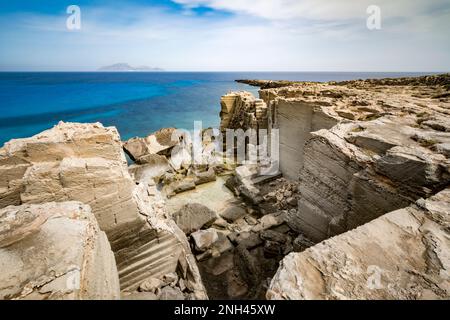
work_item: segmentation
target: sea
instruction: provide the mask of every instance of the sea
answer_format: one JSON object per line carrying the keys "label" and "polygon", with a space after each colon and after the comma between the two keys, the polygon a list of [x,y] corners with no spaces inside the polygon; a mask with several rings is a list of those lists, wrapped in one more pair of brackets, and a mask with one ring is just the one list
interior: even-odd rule
{"label": "sea", "polygon": [[117,126],[123,140],[136,136],[145,136],[163,127],[173,127],[192,130],[195,121],[202,121],[203,128],[219,127],[220,97],[230,91],[243,90],[249,91],[257,95],[258,88],[235,82],[236,79],[252,79],[310,81],[336,81],[373,78],[387,78],[424,75],[426,73],[381,73],[359,72],[115,72],[0,72],[0,146],[11,139],[28,137],[50,128],[60,121],[73,122],[100,122],[106,126]]}

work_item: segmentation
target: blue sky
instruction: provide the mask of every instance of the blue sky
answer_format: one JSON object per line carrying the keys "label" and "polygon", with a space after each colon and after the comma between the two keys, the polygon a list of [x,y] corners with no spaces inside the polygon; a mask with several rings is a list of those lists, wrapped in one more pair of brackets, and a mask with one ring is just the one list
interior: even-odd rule
{"label": "blue sky", "polygon": [[[169,70],[194,71],[450,71],[450,0],[444,0],[184,0],[120,0],[116,1],[100,0],[16,0],[12,1],[0,0],[0,70],[59,70],[87,71],[118,62],[159,67]],[[66,29],[66,7],[73,4],[81,8],[81,30],[71,31]],[[378,5],[381,10],[381,30],[368,30],[366,26],[367,7],[372,4]]]}

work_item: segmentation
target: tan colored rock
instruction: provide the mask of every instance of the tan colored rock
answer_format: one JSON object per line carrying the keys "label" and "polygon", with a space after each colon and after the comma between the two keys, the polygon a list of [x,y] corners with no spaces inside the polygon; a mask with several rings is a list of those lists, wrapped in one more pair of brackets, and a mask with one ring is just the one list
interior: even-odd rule
{"label": "tan colored rock", "polygon": [[197,203],[189,203],[184,205],[180,210],[173,214],[173,218],[175,222],[185,234],[190,234],[203,228],[212,225],[218,217],[216,213],[207,207]]}
{"label": "tan colored rock", "polygon": [[89,206],[76,202],[62,202],[16,206],[10,206],[0,210],[0,258],[2,269],[0,276],[0,299],[65,299],[116,299],[120,298],[119,287],[119,282],[115,260],[105,233],[100,230]]}
{"label": "tan colored rock", "polygon": [[158,182],[163,175],[167,172],[171,171],[171,167],[166,157],[161,155],[153,154],[145,157],[145,164],[134,164],[129,167],[129,171],[132,176],[137,183],[141,182],[150,183],[153,181]]}
{"label": "tan colored rock", "polygon": [[200,230],[195,232],[191,234],[191,238],[193,239],[196,249],[200,251],[204,251],[208,249],[219,239],[217,231],[213,228],[210,228],[206,230]]}
{"label": "tan colored rock", "polygon": [[[30,138],[13,140],[0,149],[0,172],[6,173],[0,177],[0,207],[12,204],[31,203],[35,204],[56,201],[80,201],[91,206],[101,230],[106,232],[116,257],[120,280],[122,290],[136,290],[144,279],[154,276],[158,277],[177,270],[183,270],[183,277],[186,281],[187,293],[199,297],[207,298],[196,264],[185,235],[169,218],[162,198],[155,186],[151,186],[146,182],[137,185],[129,174],[119,135],[115,128],[105,128],[100,124],[60,123],[53,128]],[[35,224],[41,223],[36,219]]]}
{"label": "tan colored rock", "polygon": [[165,128],[155,132],[151,134],[145,138],[133,138],[123,143],[123,147],[126,153],[129,155],[132,160],[141,164],[147,161],[147,156],[156,154],[167,155],[172,148],[180,142],[177,140],[172,140],[172,136],[176,129],[174,128]]}
{"label": "tan colored rock", "polygon": [[300,253],[293,253],[284,258],[277,273],[273,279],[267,294],[267,299],[444,299],[448,299],[450,295],[450,261],[449,257],[450,247],[449,235],[450,211],[450,189],[447,189],[426,200],[420,200],[414,205],[384,215],[358,228],[320,243]]}

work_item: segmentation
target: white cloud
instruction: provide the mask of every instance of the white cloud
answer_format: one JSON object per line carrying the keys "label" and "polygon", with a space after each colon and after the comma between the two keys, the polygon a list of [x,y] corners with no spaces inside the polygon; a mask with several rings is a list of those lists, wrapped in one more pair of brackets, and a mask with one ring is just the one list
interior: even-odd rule
{"label": "white cloud", "polygon": [[[41,69],[94,69],[104,65],[120,62],[161,67],[170,70],[201,70],[294,71],[298,70],[373,71],[425,71],[450,69],[450,46],[447,33],[450,19],[449,10],[443,10],[430,14],[431,7],[425,1],[383,0],[372,0],[389,6],[381,8],[390,19],[383,20],[382,30],[372,32],[366,29],[366,11],[358,6],[373,1],[357,0],[200,0],[173,0],[185,5],[185,12],[175,12],[162,8],[143,6],[82,7],[82,28],[80,32],[70,32],[65,29],[65,16],[25,15],[9,18],[8,24],[0,25],[0,41],[7,44],[0,52],[1,65],[28,66],[37,66]],[[230,11],[234,15],[220,16],[197,15],[192,9],[199,5]],[[407,5],[404,9],[400,4]]]}
{"label": "white cloud", "polygon": [[297,19],[326,20],[364,19],[366,15],[366,8],[370,5],[377,5],[381,7],[384,14],[388,17],[414,16],[430,8],[439,4],[448,4],[448,0],[436,0],[432,1],[414,0],[341,0],[337,1],[325,0],[171,0],[174,2],[184,5],[189,8],[193,8],[201,6],[264,18],[276,20]]}

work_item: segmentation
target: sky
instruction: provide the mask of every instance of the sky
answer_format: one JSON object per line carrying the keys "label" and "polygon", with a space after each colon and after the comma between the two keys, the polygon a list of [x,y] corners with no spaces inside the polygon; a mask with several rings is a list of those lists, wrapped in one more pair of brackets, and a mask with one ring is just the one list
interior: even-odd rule
{"label": "sky", "polygon": [[[450,0],[219,0],[69,0],[0,0],[0,71],[90,71],[115,63],[127,63],[134,66],[158,67],[170,71],[397,71],[449,72],[450,65]],[[66,12],[68,5],[78,5],[81,11],[81,29],[69,30],[65,24],[70,15]],[[380,29],[369,30],[366,23],[371,14],[366,11],[371,4],[380,8]]]}

